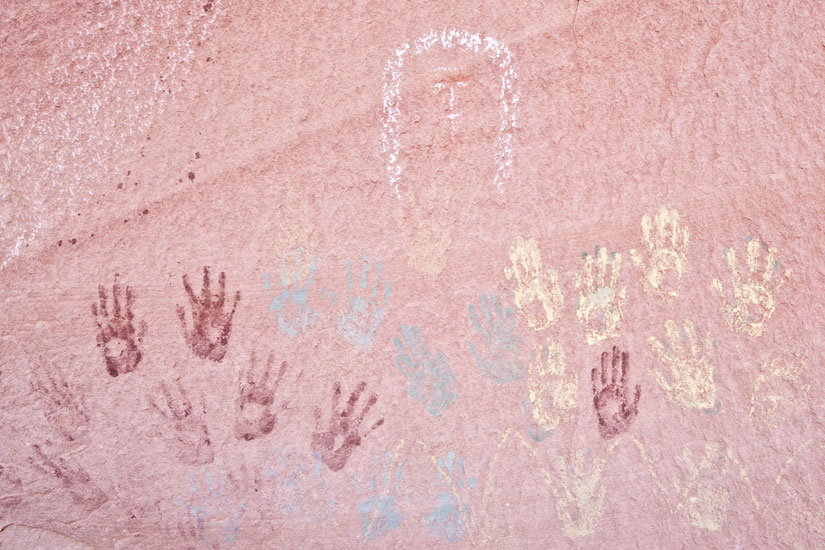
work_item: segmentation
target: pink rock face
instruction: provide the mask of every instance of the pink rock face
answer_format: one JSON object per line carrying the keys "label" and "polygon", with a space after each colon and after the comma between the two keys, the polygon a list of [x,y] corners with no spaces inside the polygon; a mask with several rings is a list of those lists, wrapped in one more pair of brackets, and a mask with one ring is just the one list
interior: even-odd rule
{"label": "pink rock face", "polygon": [[0,6],[0,442],[0,545],[4,548],[816,548],[825,546],[825,441],[818,358],[823,356],[825,121],[825,6],[808,0],[780,6],[757,2],[710,6],[585,1],[561,3],[274,3],[233,0],[65,4],[11,0]]}

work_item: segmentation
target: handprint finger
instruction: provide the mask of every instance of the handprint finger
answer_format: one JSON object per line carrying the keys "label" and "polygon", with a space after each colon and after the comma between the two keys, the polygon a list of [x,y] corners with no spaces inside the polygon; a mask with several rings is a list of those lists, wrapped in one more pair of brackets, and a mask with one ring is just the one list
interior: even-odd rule
{"label": "handprint finger", "polygon": [[609,384],[612,386],[616,386],[620,382],[619,373],[619,363],[622,362],[622,382],[624,382],[624,373],[625,367],[623,354],[619,350],[617,346],[613,346],[612,350],[611,369],[610,376],[611,376]]}
{"label": "handprint finger", "polygon": [[777,259],[777,249],[773,247],[769,247],[765,259],[765,269],[762,277],[762,281],[765,285],[772,279],[773,275],[778,269],[779,267]]}
{"label": "handprint finger", "polygon": [[362,269],[359,287],[365,290],[367,287],[367,274],[369,266],[368,256],[366,254],[362,256]]}
{"label": "handprint finger", "polygon": [[678,356],[683,356],[685,352],[682,342],[682,340],[675,322],[671,320],[667,320],[665,323],[665,329],[669,337],[671,349]]}
{"label": "handprint finger", "polygon": [[219,280],[218,282],[219,290],[216,297],[215,304],[216,309],[222,309],[225,301],[226,289],[226,279],[225,272],[221,272],[219,275]]}
{"label": "handprint finger", "polygon": [[610,356],[608,351],[604,351],[601,356],[600,380],[603,387],[607,385],[608,362]]}
{"label": "handprint finger", "polygon": [[[621,352],[621,386],[625,391],[628,386],[629,364],[629,352]],[[615,384],[615,378],[614,381]]]}
{"label": "handprint finger", "polygon": [[182,276],[183,284],[184,288],[189,298],[192,305],[198,305],[198,299],[193,290],[189,281],[187,273]]}
{"label": "handprint finger", "polygon": [[125,290],[126,296],[126,319],[131,322],[134,318],[133,310],[134,302],[134,294],[131,287],[127,285]]}
{"label": "handprint finger", "polygon": [[381,274],[383,269],[383,262],[377,262],[374,267],[375,275],[375,282],[371,293],[371,297],[373,300],[376,298],[378,289],[379,287]]}
{"label": "handprint finger", "polygon": [[370,396],[362,410],[358,416],[353,420],[352,425],[352,429],[356,430],[363,420],[371,408],[376,404],[377,400],[377,395],[373,393]]}
{"label": "handprint finger", "polygon": [[752,239],[749,236],[746,249],[746,262],[751,278],[755,275],[758,268],[758,261],[761,254],[761,249],[764,243],[759,239]]}
{"label": "handprint finger", "polygon": [[736,259],[736,254],[733,248],[726,248],[724,252],[729,269],[731,274],[731,278],[735,286],[739,286],[741,283],[741,278],[738,269]]}
{"label": "handprint finger", "polygon": [[121,291],[120,286],[119,275],[120,274],[116,273],[114,279],[113,290],[112,294],[113,310],[113,320],[120,320],[121,316],[120,307],[120,295]]}
{"label": "handprint finger", "polygon": [[209,266],[204,266],[203,271],[204,271],[202,283],[201,298],[201,304],[211,304],[210,283],[210,279]]}
{"label": "handprint finger", "polygon": [[615,289],[618,284],[618,278],[620,273],[621,267],[621,253],[617,252],[613,252],[611,255],[611,268],[610,283],[610,287]]}
{"label": "handprint finger", "polygon": [[700,352],[699,340],[697,334],[694,323],[689,319],[684,321],[684,328],[690,348],[691,355],[695,357],[699,356]]}
{"label": "handprint finger", "polygon": [[608,269],[608,264],[609,256],[606,248],[597,245],[596,250],[596,264],[598,276],[597,283],[599,287],[605,287],[606,276]]}
{"label": "handprint finger", "polygon": [[594,289],[593,269],[593,265],[594,261],[592,256],[586,252],[583,254],[584,258],[584,285],[586,293],[591,293]]}
{"label": "handprint finger", "polygon": [[354,410],[356,404],[361,394],[366,387],[366,383],[362,380],[356,387],[356,388],[351,394],[348,400],[346,409],[342,416],[348,418],[352,418],[352,414]]}
{"label": "handprint finger", "polygon": [[644,214],[641,221],[643,239],[646,244],[651,251],[655,250],[655,245],[653,241],[653,222],[649,214]]}
{"label": "handprint finger", "polygon": [[[103,285],[99,285],[98,291],[100,303],[100,313],[104,318],[108,318],[107,301],[107,296],[106,291]],[[96,316],[98,311],[95,311],[94,304],[93,303],[93,311]]]}

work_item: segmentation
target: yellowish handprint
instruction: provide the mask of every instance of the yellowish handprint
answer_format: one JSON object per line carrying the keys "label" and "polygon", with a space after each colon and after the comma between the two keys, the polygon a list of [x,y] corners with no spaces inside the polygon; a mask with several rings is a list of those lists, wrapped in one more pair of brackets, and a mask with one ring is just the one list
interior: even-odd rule
{"label": "yellowish handprint", "polygon": [[803,376],[807,361],[805,356],[801,352],[793,350],[777,352],[763,364],[755,382],[751,398],[751,406],[749,416],[751,420],[770,430],[777,428],[780,424],[784,423],[795,407],[806,398],[811,384],[804,383]]}
{"label": "yellowish handprint", "polygon": [[670,370],[669,377],[654,367],[652,372],[657,381],[670,399],[687,408],[711,409],[716,403],[716,392],[714,380],[714,366],[709,358],[713,348],[713,342],[710,333],[706,333],[700,345],[694,323],[688,319],[684,323],[684,330],[687,340],[688,350],[684,345],[674,320],[667,320],[664,325],[670,341],[669,349],[660,340],[652,336],[648,340],[651,349]]}
{"label": "yellowish handprint", "polygon": [[688,520],[693,526],[717,532],[722,526],[732,502],[732,494],[724,485],[724,479],[728,474],[735,459],[730,449],[723,449],[721,445],[716,443],[706,443],[703,458],[696,465],[690,448],[683,449],[682,459],[687,469],[687,476],[682,482],[674,479],[674,484],[680,495],[676,510],[683,509]]}
{"label": "yellowish handprint", "polygon": [[[682,278],[685,272],[687,264],[687,248],[689,241],[689,229],[680,225],[680,217],[677,211],[661,205],[652,220],[649,214],[644,215],[641,222],[643,241],[647,249],[647,260],[641,253],[634,249],[630,251],[632,262],[642,271],[641,281],[645,290],[656,295],[678,296]],[[668,271],[673,272],[675,278],[670,285],[665,285],[665,276]]]}
{"label": "yellowish handprint", "polygon": [[619,336],[623,302],[626,295],[626,287],[619,288],[618,279],[621,268],[621,254],[617,252],[608,255],[607,249],[596,246],[594,256],[584,252],[583,274],[578,272],[574,278],[574,284],[581,294],[577,306],[577,315],[581,323],[585,326],[587,341],[592,345],[613,337]]}
{"label": "yellowish handprint", "polygon": [[529,398],[531,419],[543,430],[550,431],[554,429],[561,423],[570,419],[576,406],[576,397],[578,385],[577,378],[574,373],[566,369],[564,352],[561,343],[550,341],[547,346],[540,346],[536,348],[535,358],[530,364],[528,372]]}
{"label": "yellowish handprint", "polygon": [[[753,337],[761,336],[767,322],[773,314],[776,304],[775,294],[790,276],[791,270],[785,270],[782,277],[773,280],[779,269],[776,248],[769,248],[761,241],[749,239],[747,244],[746,259],[749,275],[743,280],[737,267],[736,255],[733,249],[725,249],[725,255],[731,274],[732,300],[728,300],[723,289],[722,281],[715,278],[713,282],[714,287],[723,301],[723,309],[725,317],[732,330],[745,333]],[[759,261],[762,247],[767,249],[764,271],[759,275]]]}
{"label": "yellowish handprint", "polygon": [[515,303],[517,307],[527,320],[529,326],[535,330],[541,330],[547,327],[558,319],[563,305],[563,297],[558,282],[558,276],[552,267],[544,268],[537,241],[533,239],[526,240],[519,236],[516,245],[510,248],[509,255],[512,266],[504,269],[508,281],[515,278],[517,285],[515,292]]}
{"label": "yellowish handprint", "polygon": [[416,196],[414,188],[409,190],[409,215],[407,231],[407,251],[409,264],[417,270],[427,275],[434,276],[440,274],[446,264],[446,253],[451,243],[448,215],[452,191],[448,186],[438,185],[433,180],[420,198]]}
{"label": "yellowish handprint", "polygon": [[[776,479],[776,484],[770,497],[773,502],[781,502],[785,512],[789,512],[789,518],[781,518],[781,514],[774,517],[778,524],[780,537],[790,548],[821,548],[825,539],[825,496],[822,489],[821,467],[825,452],[825,443],[808,440],[800,446],[786,462]],[[789,524],[783,519],[790,519]]]}
{"label": "yellowish handprint", "polygon": [[561,487],[561,492],[554,490],[556,501],[556,510],[565,536],[572,539],[594,533],[600,519],[606,490],[605,486],[600,483],[605,461],[598,456],[594,457],[591,464],[585,465],[585,459],[582,451],[578,450],[567,460],[563,457],[557,457],[556,467]]}

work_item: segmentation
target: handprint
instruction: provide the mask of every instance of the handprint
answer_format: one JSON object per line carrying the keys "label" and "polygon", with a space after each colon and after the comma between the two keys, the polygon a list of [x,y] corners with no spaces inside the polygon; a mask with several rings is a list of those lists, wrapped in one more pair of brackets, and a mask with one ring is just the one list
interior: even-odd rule
{"label": "handprint", "polygon": [[211,463],[214,459],[214,453],[205,419],[205,405],[202,401],[199,409],[196,411],[179,381],[176,382],[178,397],[174,399],[166,383],[162,383],[161,390],[164,395],[166,402],[165,406],[158,405],[153,398],[150,403],[157,412],[172,424],[175,430],[175,435],[178,457],[182,462],[190,465]]}
{"label": "handprint", "polygon": [[[246,372],[239,375],[239,393],[236,405],[235,434],[237,438],[249,441],[256,438],[265,436],[273,430],[277,422],[277,415],[272,409],[275,398],[275,393],[287,368],[287,361],[282,362],[276,378],[270,382],[270,377],[274,362],[274,355],[270,354],[262,375],[257,380],[254,373],[256,363],[254,353],[250,359],[250,365]],[[282,404],[281,411],[286,407]]]}
{"label": "handprint", "polygon": [[30,464],[36,469],[43,473],[54,477],[69,491],[75,504],[86,513],[90,513],[96,510],[108,502],[108,497],[92,480],[89,474],[81,466],[72,466],[69,460],[62,457],[58,458],[56,462],[46,455],[38,444],[33,444],[33,448],[37,459],[29,457]]}
{"label": "handprint", "polygon": [[807,366],[807,358],[801,353],[797,351],[781,351],[776,353],[762,365],[752,391],[749,418],[769,430],[775,429],[786,422],[796,406],[807,397],[811,384],[805,382],[803,374]]}
{"label": "handprint", "polygon": [[574,372],[566,370],[564,353],[561,343],[549,341],[547,346],[537,346],[534,360],[530,363],[528,373],[528,392],[530,417],[540,431],[538,437],[532,435],[534,440],[542,440],[547,432],[554,430],[560,423],[570,419],[576,407],[576,396],[578,388],[578,381]]}
{"label": "handprint", "polygon": [[32,385],[34,392],[43,398],[46,403],[44,413],[49,423],[69,441],[73,441],[83,436],[86,432],[89,419],[85,402],[81,393],[74,391],[69,387],[65,375],[60,368],[55,365],[47,367],[42,360],[32,370],[33,381]]}
{"label": "handprint", "polygon": [[462,498],[461,493],[476,488],[476,478],[465,479],[463,458],[456,459],[455,453],[449,451],[446,456],[438,458],[437,463],[439,474],[439,486],[443,487],[445,491],[438,495],[436,507],[424,520],[425,528],[431,533],[452,542],[459,542],[468,531],[470,522],[469,516],[470,512],[466,497]]}
{"label": "handprint", "polygon": [[441,273],[446,262],[446,253],[451,243],[449,211],[449,207],[452,191],[449,186],[439,185],[432,179],[421,199],[415,197],[415,190],[412,185],[408,190],[410,208],[408,226],[407,251],[409,263],[417,270],[427,275],[435,276]]}
{"label": "handprint", "polygon": [[712,409],[716,402],[716,392],[714,380],[714,367],[709,358],[713,350],[714,343],[710,333],[706,333],[701,345],[694,325],[689,319],[684,322],[684,330],[689,348],[686,350],[676,325],[672,320],[667,320],[664,325],[670,341],[668,349],[655,337],[649,337],[648,341],[652,350],[670,369],[670,376],[665,375],[658,369],[651,369],[654,377],[670,399],[687,408]]}
{"label": "handprint", "polygon": [[[329,426],[324,432],[321,427],[321,409],[315,408],[316,428],[311,441],[311,448],[313,452],[319,452],[324,463],[333,471],[338,471],[342,469],[356,447],[360,445],[362,439],[384,423],[383,418],[374,423],[370,429],[364,435],[360,434],[360,424],[373,405],[377,402],[377,397],[374,393],[370,395],[366,404],[358,416],[353,416],[355,406],[366,386],[365,382],[359,383],[355,390],[350,396],[345,410],[339,412],[339,404],[341,396],[340,382],[335,382],[333,389]],[[341,445],[335,450],[335,440],[339,437],[343,438]]]}
{"label": "handprint", "polygon": [[[642,273],[641,280],[644,290],[658,296],[666,295],[670,297],[678,297],[682,278],[685,272],[687,264],[687,249],[690,234],[688,228],[680,226],[680,217],[677,211],[661,205],[653,219],[646,213],[643,217],[641,223],[644,243],[647,249],[647,259],[641,253],[634,249],[630,251],[632,262]],[[664,285],[666,272],[673,271],[674,278],[670,285]]]}
{"label": "handprint", "polygon": [[417,326],[409,327],[401,325],[401,329],[404,342],[397,338],[393,340],[398,353],[395,359],[395,363],[398,369],[407,380],[407,389],[409,396],[423,404],[428,412],[433,416],[440,416],[458,396],[455,378],[452,371],[446,361],[445,355],[439,351],[434,357],[424,342],[421,329]]}
{"label": "handprint", "polygon": [[509,250],[509,255],[512,265],[504,270],[508,281],[515,278],[517,286],[514,292],[514,299],[517,307],[527,320],[529,326],[535,330],[543,330],[559,318],[563,304],[563,297],[558,282],[558,277],[554,269],[550,268],[544,269],[538,244],[535,239],[525,240],[518,236],[517,244]]}
{"label": "handprint", "polygon": [[719,530],[723,524],[728,510],[732,502],[731,492],[723,486],[723,480],[730,470],[733,461],[731,451],[722,449],[721,445],[714,443],[706,443],[704,456],[698,465],[694,464],[693,456],[688,446],[683,450],[682,460],[687,469],[687,478],[681,481],[674,479],[674,485],[681,495],[677,510],[683,508],[690,523],[697,527],[713,531]]}
{"label": "handprint", "polygon": [[508,307],[503,309],[497,296],[493,295],[488,298],[485,294],[480,294],[479,305],[483,319],[479,315],[478,311],[473,304],[469,305],[468,310],[475,329],[483,347],[477,347],[472,340],[468,343],[470,350],[478,365],[491,381],[495,383],[505,383],[524,379],[526,367],[522,359],[523,342],[516,332],[517,321],[513,310]]}
{"label": "handprint", "polygon": [[384,308],[389,298],[391,289],[391,282],[384,286],[382,298],[378,296],[383,263],[375,263],[375,281],[367,296],[367,274],[369,265],[367,255],[362,257],[363,265],[360,279],[357,290],[353,285],[351,261],[346,261],[349,298],[349,310],[339,318],[339,332],[352,344],[360,349],[371,349],[373,336],[384,317]]}
{"label": "handprint", "polygon": [[[375,463],[370,482],[370,494],[368,498],[358,503],[358,507],[362,518],[362,532],[365,539],[376,539],[399,526],[403,520],[403,516],[396,510],[395,505],[403,475],[404,463],[391,451],[386,451],[383,467],[380,463]],[[381,470],[380,479],[377,479],[376,471]]]}
{"label": "handprint", "polygon": [[600,480],[605,461],[597,456],[593,458],[592,465],[585,465],[584,455],[580,449],[567,460],[563,457],[557,457],[556,467],[562,492],[555,491],[557,515],[561,524],[564,535],[568,538],[573,539],[593,533],[597,526],[601,516],[606,489],[604,485],[600,485]]}
{"label": "handprint", "polygon": [[215,478],[206,466],[202,466],[203,478],[203,483],[196,482],[193,478],[190,478],[191,489],[188,497],[185,501],[173,495],[173,503],[185,509],[194,521],[197,534],[202,541],[215,547],[221,547],[223,543],[233,543],[240,529],[236,522],[240,518],[246,503],[233,506],[226,495],[226,484],[222,468],[218,465],[218,474]]}
{"label": "handprint", "polygon": [[[723,302],[724,316],[732,330],[754,337],[761,336],[767,322],[773,314],[776,304],[775,294],[790,276],[791,269],[784,271],[784,279],[780,277],[772,282],[774,276],[779,269],[776,248],[769,248],[762,242],[755,240],[748,238],[746,263],[748,268],[748,277],[743,281],[737,267],[736,255],[733,249],[725,248],[725,255],[730,272],[733,300],[727,300],[721,279],[713,279],[713,285]],[[760,253],[763,246],[767,251],[764,270],[760,277],[758,273]]]}
{"label": "handprint", "polygon": [[[269,306],[276,316],[278,321],[280,331],[291,338],[306,332],[308,328],[313,326],[319,315],[310,308],[308,302],[309,290],[312,284],[317,264],[317,258],[314,258],[308,268],[309,272],[303,284],[298,283],[304,271],[301,264],[302,247],[298,246],[295,253],[295,265],[294,272],[290,273],[287,267],[287,254],[282,255],[281,283],[282,291],[275,296]],[[267,273],[263,273],[263,277],[266,290],[272,291],[272,287]]]}
{"label": "handprint", "polygon": [[[605,439],[609,439],[625,431],[637,416],[641,390],[640,386],[636,385],[634,398],[631,405],[629,401],[629,382],[628,378],[630,365],[628,352],[620,352],[617,346],[612,347],[612,358],[610,352],[602,352],[601,357],[601,368],[592,368],[591,376],[594,398],[594,405],[598,418],[600,435]],[[621,359],[621,375],[619,375],[619,363]]]}
{"label": "handprint", "polygon": [[191,286],[187,275],[183,274],[183,284],[190,300],[192,327],[191,332],[187,328],[185,310],[183,306],[177,306],[177,313],[183,327],[186,342],[198,357],[205,358],[218,362],[225,356],[232,327],[232,319],[241,296],[240,290],[236,292],[232,308],[228,313],[224,311],[226,292],[226,279],[224,271],[220,273],[218,282],[219,286],[218,293],[213,295],[210,291],[210,282],[209,267],[205,265],[201,293],[201,297],[196,296]]}
{"label": "handprint", "polygon": [[276,504],[289,516],[296,515],[305,518],[312,522],[324,522],[332,517],[334,506],[334,500],[329,494],[329,482],[322,474],[322,461],[319,453],[315,453],[315,463],[308,468],[291,456],[283,454],[277,449],[272,449],[277,459],[277,463],[266,467],[265,474],[275,480],[279,485],[280,489],[275,497]]}
{"label": "handprint", "polygon": [[[577,306],[577,315],[581,323],[585,326],[587,342],[592,345],[607,339],[619,336],[623,302],[626,295],[626,287],[618,288],[618,281],[621,265],[621,253],[615,252],[609,255],[605,248],[596,246],[594,256],[584,253],[584,279],[581,273],[577,273],[574,279],[574,284],[581,294]],[[594,311],[597,315],[595,319],[592,318]],[[594,280],[594,267],[597,273]],[[608,269],[610,274],[608,279]]]}
{"label": "handprint", "polygon": [[121,293],[119,274],[115,273],[112,296],[113,311],[110,317],[107,305],[107,295],[103,285],[99,285],[98,291],[100,304],[92,303],[91,308],[92,314],[98,326],[97,345],[102,349],[108,373],[113,377],[134,371],[142,358],[142,352],[140,348],[146,329],[146,322],[141,322],[140,331],[136,332],[133,324],[134,316],[133,312],[134,296],[131,287],[127,286],[125,290],[125,311],[121,311],[120,297]]}

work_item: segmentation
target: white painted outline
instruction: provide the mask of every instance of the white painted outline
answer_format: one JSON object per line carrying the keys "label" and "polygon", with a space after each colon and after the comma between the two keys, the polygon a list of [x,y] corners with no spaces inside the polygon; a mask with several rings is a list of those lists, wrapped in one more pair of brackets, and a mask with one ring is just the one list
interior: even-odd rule
{"label": "white painted outline", "polygon": [[444,30],[438,32],[432,31],[411,42],[407,42],[395,49],[395,54],[388,59],[384,71],[383,94],[383,109],[385,117],[382,134],[382,154],[385,159],[389,183],[397,198],[401,198],[399,183],[402,171],[399,163],[400,141],[401,97],[400,93],[401,75],[405,55],[409,53],[417,55],[425,52],[439,43],[443,49],[448,50],[459,47],[468,52],[487,53],[493,63],[501,69],[499,77],[501,82],[500,97],[501,119],[496,148],[496,173],[493,182],[500,194],[504,192],[503,184],[512,178],[513,166],[513,131],[516,126],[516,108],[519,98],[519,93],[515,83],[517,75],[513,66],[513,55],[507,46],[493,38],[458,30]]}

